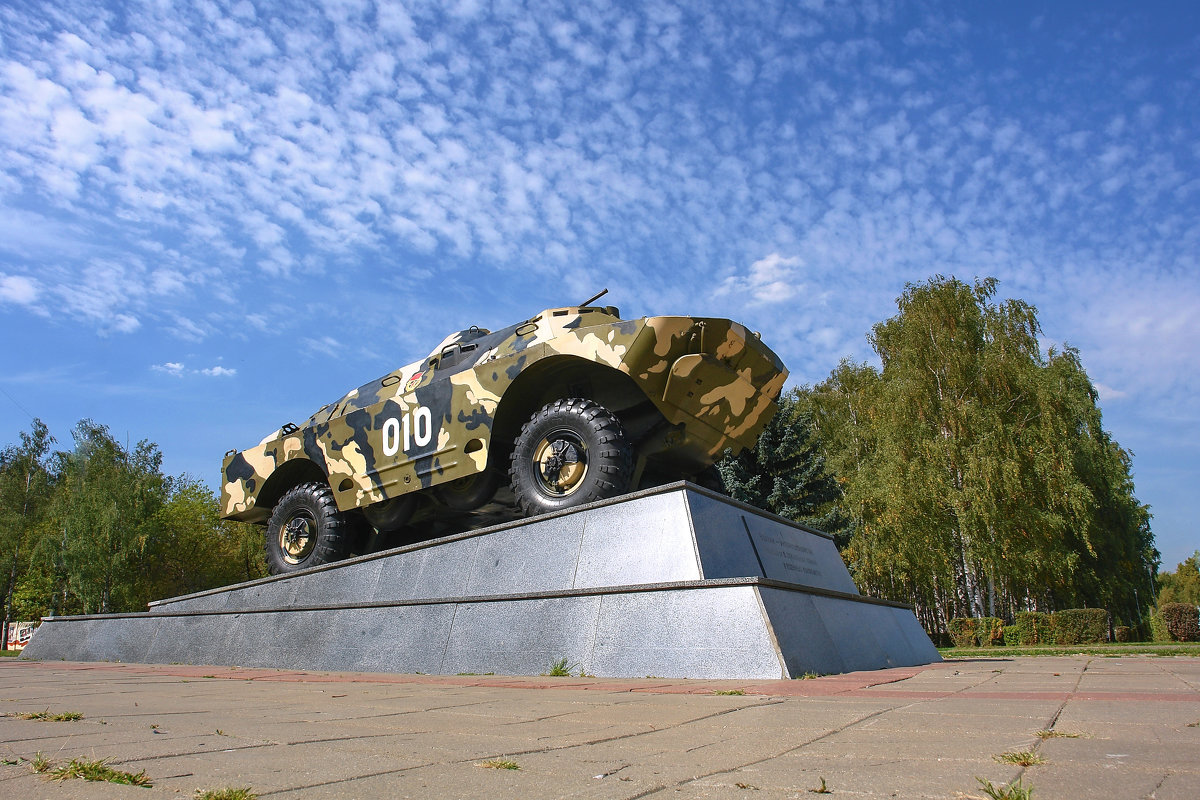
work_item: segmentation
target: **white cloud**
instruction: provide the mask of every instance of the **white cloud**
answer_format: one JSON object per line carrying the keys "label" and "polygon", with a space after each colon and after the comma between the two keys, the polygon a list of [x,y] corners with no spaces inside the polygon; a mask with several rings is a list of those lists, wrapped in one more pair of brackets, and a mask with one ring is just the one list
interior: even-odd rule
{"label": "white cloud", "polygon": [[166,362],[162,364],[151,365],[151,369],[155,371],[162,372],[175,377],[182,377],[186,366],[180,362]]}
{"label": "white cloud", "polygon": [[231,377],[237,375],[237,370],[232,368],[226,368],[219,365],[200,370],[201,374],[211,377]]}
{"label": "white cloud", "polygon": [[797,256],[785,257],[776,252],[751,263],[747,272],[727,277],[716,290],[719,295],[729,295],[745,297],[753,304],[775,304],[791,300],[803,287],[798,274],[798,269],[804,262]]}
{"label": "white cloud", "polygon": [[28,277],[20,275],[9,275],[0,273],[0,302],[4,302],[27,306],[32,305],[37,301],[40,294],[40,288],[37,281]]}

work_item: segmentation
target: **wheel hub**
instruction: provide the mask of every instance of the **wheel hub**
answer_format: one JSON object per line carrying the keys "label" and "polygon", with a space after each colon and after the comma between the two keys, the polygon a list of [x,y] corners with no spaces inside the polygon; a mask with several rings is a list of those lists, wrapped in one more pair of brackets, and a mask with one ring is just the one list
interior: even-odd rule
{"label": "wheel hub", "polygon": [[567,495],[577,489],[581,484],[587,468],[583,445],[565,438],[546,437],[540,444],[535,454],[536,470],[541,485],[549,493],[555,495]]}
{"label": "wheel hub", "polygon": [[316,544],[315,521],[304,514],[298,514],[289,520],[280,530],[280,547],[285,561],[291,564],[298,564],[310,555]]}

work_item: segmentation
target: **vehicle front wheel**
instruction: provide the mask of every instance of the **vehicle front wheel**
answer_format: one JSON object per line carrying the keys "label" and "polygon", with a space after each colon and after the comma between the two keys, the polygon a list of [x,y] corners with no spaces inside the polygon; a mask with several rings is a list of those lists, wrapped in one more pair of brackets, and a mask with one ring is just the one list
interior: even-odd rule
{"label": "vehicle front wheel", "polygon": [[556,401],[544,407],[525,424],[516,440],[511,460],[510,475],[515,496],[524,513],[530,516],[582,505],[593,501],[617,496],[627,492],[632,475],[633,449],[618,419],[604,407],[589,400],[571,398]]}
{"label": "vehicle front wheel", "polygon": [[294,487],[284,494],[272,511],[265,534],[265,550],[268,569],[271,574],[280,574],[339,560],[350,554],[350,521],[337,508],[331,489],[323,483],[309,482]]}

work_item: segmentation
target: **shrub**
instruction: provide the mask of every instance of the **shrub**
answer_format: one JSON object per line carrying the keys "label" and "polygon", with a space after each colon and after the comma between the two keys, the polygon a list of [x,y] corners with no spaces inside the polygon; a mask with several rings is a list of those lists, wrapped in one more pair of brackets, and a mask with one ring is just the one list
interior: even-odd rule
{"label": "shrub", "polygon": [[1128,626],[1116,626],[1114,630],[1114,638],[1116,642],[1128,642],[1132,641],[1132,629]]}
{"label": "shrub", "polygon": [[1200,613],[1195,605],[1183,603],[1165,603],[1157,610],[1170,641],[1200,641]]}
{"label": "shrub", "polygon": [[1020,645],[1019,637],[1020,629],[1015,625],[1007,625],[1003,627],[1003,639],[1005,646],[1012,647]]}
{"label": "shrub", "polygon": [[949,623],[948,628],[951,639],[955,647],[978,647],[977,632],[979,620],[972,618],[952,618]]}
{"label": "shrub", "polygon": [[1050,615],[1038,612],[1018,612],[1014,617],[1014,626],[1017,630],[1017,645],[1026,646],[1050,643],[1051,624]]}
{"label": "shrub", "polygon": [[979,646],[984,647],[1000,646],[1004,644],[1003,637],[1003,620],[995,617],[982,617],[978,622],[976,638]]}
{"label": "shrub", "polygon": [[1069,609],[1057,612],[1051,615],[1053,631],[1053,643],[1061,645],[1068,645],[1090,643],[1099,643],[1107,641],[1109,618],[1106,609],[1088,609]]}
{"label": "shrub", "polygon": [[1151,641],[1157,643],[1169,642],[1172,641],[1164,620],[1158,610],[1149,616],[1150,638]]}

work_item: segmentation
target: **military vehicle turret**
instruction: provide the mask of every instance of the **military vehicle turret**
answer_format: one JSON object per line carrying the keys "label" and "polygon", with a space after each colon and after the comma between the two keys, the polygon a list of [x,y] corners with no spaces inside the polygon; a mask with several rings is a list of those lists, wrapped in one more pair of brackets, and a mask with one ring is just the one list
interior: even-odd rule
{"label": "military vehicle turret", "polygon": [[496,332],[474,327],[451,334],[423,358],[353,390],[298,425],[288,422],[252,447],[227,452],[222,467],[221,516],[265,525],[266,560],[272,573],[289,572],[378,548],[393,533],[410,540],[439,535],[437,526],[419,522],[502,505],[528,516],[568,508],[671,480],[699,476],[729,449],[735,453],[752,446],[773,414],[788,371],[756,334],[728,319],[663,315],[623,321],[615,307],[592,305],[604,292],[582,305],[550,309]]}

